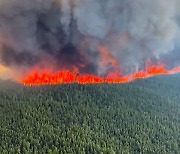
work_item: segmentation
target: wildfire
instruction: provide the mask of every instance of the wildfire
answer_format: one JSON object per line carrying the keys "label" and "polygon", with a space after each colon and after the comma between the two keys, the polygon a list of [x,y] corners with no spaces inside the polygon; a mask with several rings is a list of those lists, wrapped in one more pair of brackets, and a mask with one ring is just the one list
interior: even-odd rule
{"label": "wildfire", "polygon": [[175,68],[167,71],[164,65],[152,65],[152,66],[148,68],[147,67],[145,71],[139,71],[132,75],[122,76],[121,76],[119,72],[110,74],[106,77],[94,76],[95,75],[85,74],[80,75],[77,71],[71,72],[67,70],[54,73],[52,73],[49,71],[45,71],[41,72],[37,70],[31,73],[26,77],[21,80],[20,82],[25,85],[29,86],[36,85],[40,85],[67,84],[73,83],[84,84],[93,84],[108,83],[112,83],[116,84],[125,83],[131,82],[138,79],[143,79],[148,78],[154,76],[161,75],[165,75],[179,73],[180,71],[180,67]]}
{"label": "wildfire", "polygon": [[101,46],[100,48],[99,46],[99,50],[101,55],[101,61],[100,65],[103,67],[104,66],[108,66],[108,65],[112,66],[113,69],[116,70],[118,69],[118,63],[116,59],[110,54],[110,52],[107,47],[103,46]]}

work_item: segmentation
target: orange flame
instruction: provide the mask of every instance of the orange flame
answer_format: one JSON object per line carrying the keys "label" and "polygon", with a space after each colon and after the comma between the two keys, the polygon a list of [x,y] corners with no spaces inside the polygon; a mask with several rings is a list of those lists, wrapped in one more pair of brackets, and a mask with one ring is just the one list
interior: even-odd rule
{"label": "orange flame", "polygon": [[131,82],[138,79],[143,79],[148,78],[153,76],[162,75],[166,75],[171,74],[180,73],[180,67],[175,68],[167,71],[164,65],[152,65],[152,66],[148,68],[147,67],[145,71],[139,71],[132,75],[123,76],[121,77],[119,72],[110,74],[106,77],[101,77],[88,74],[81,75],[80,76],[78,72],[71,72],[67,70],[54,73],[50,73],[50,71],[44,71],[41,73],[37,70],[32,73],[31,73],[26,77],[20,81],[23,84],[29,86],[36,85],[63,84],[77,83],[80,84],[91,84],[110,83],[118,83],[118,84],[122,83],[126,83]]}
{"label": "orange flame", "polygon": [[110,67],[111,65],[113,69],[116,70],[118,69],[118,62],[117,61],[109,51],[107,47],[103,46],[99,47],[99,49],[101,57],[101,63],[100,64],[102,67],[110,65]]}

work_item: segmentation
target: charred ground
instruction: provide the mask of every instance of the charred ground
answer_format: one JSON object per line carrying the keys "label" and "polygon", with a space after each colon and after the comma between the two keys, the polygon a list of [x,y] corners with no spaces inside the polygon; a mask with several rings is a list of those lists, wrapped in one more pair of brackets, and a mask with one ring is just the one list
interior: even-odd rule
{"label": "charred ground", "polygon": [[116,153],[176,153],[180,152],[180,122],[179,118],[180,114],[180,97],[179,93],[180,89],[180,75],[156,77],[145,80],[141,80],[131,83],[119,85],[110,85],[106,84],[94,85],[79,85],[75,84],[69,85],[30,87],[25,87],[8,81],[5,83],[1,81],[1,85],[0,96],[0,153],[47,153],[97,153],[107,153],[111,154]]}

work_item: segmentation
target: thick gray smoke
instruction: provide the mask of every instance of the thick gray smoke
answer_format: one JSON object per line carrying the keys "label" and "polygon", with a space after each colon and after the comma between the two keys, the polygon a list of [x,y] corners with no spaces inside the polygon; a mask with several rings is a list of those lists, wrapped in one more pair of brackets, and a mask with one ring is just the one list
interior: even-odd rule
{"label": "thick gray smoke", "polygon": [[[180,0],[92,0],[0,0],[0,63],[7,66],[12,67],[27,68],[40,65],[44,67],[52,65],[54,69],[72,69],[75,67],[79,68],[81,72],[102,74],[112,70],[113,72],[112,59],[116,59],[119,69],[125,72],[132,72],[143,67],[147,60],[158,61],[164,61],[171,65],[179,65],[177,57],[171,55],[177,54],[180,32],[179,26],[180,20],[180,12],[177,8]],[[102,47],[108,49],[109,55],[105,54],[105,59],[102,58]],[[172,58],[173,62],[167,58]]]}

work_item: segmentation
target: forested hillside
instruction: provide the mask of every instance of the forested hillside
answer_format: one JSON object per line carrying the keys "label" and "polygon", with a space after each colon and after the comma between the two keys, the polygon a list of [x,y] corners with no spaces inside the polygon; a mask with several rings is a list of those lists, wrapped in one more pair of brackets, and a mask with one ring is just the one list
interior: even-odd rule
{"label": "forested hillside", "polygon": [[38,87],[27,87],[16,84],[10,83],[6,86],[0,81],[0,153],[4,154],[9,153],[51,153],[56,154],[60,153],[65,154],[119,154],[123,153],[126,154],[130,153],[137,154],[141,153],[150,154],[180,154],[180,75],[173,75],[171,76],[163,76],[137,81],[132,83],[117,85],[99,84],[101,85],[79,85],[75,84],[71,85],[44,86]]}

